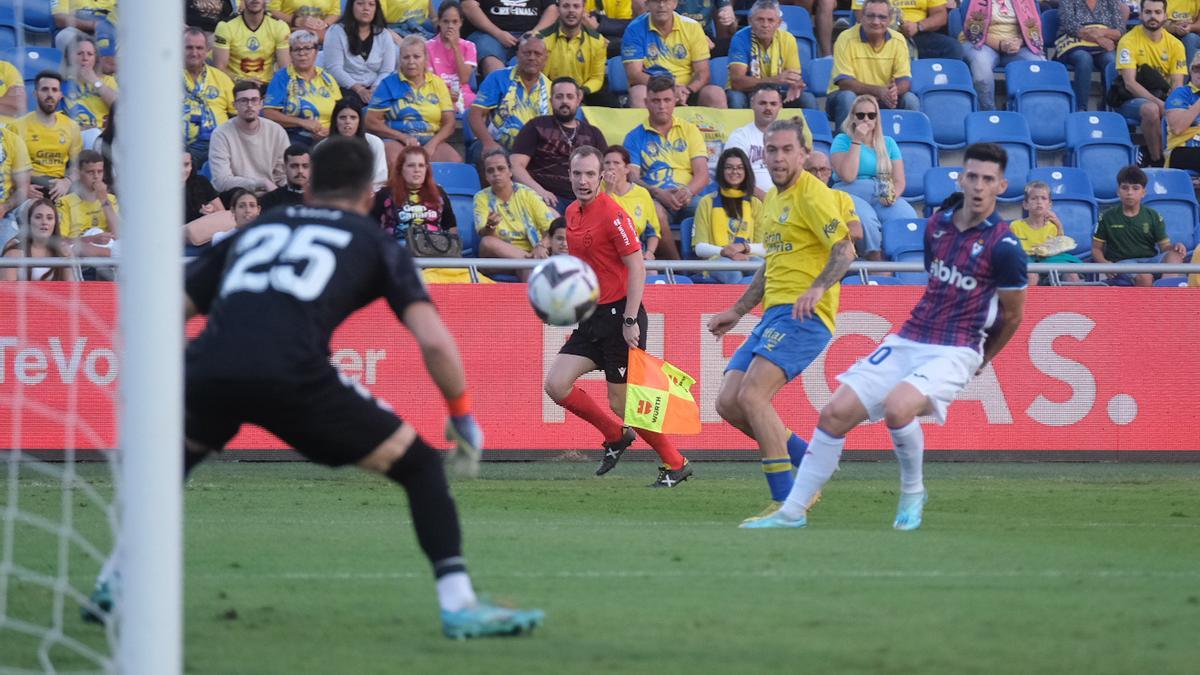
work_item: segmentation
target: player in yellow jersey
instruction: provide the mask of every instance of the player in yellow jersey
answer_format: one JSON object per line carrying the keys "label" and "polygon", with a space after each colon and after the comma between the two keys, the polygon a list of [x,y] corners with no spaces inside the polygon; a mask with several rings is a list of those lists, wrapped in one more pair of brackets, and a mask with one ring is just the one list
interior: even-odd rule
{"label": "player in yellow jersey", "polygon": [[215,29],[212,61],[214,66],[226,72],[234,82],[245,79],[252,80],[264,84],[268,83],[276,70],[287,68],[291,63],[288,41],[291,32],[286,24],[266,14],[266,0],[243,0],[241,14],[228,21],[220,22]]}
{"label": "player in yellow jersey", "polygon": [[717,401],[717,410],[725,420],[758,442],[772,503],[761,515],[744,520],[743,525],[775,511],[791,490],[794,467],[799,466],[807,446],[803,440],[789,432],[771,404],[774,395],[819,356],[832,338],[839,297],[839,283],[855,256],[852,233],[862,234],[854,208],[803,168],[811,149],[805,142],[801,118],[775,120],[765,131],[765,159],[775,187],[767,193],[758,222],[766,248],[766,260],[734,307],[712,317],[707,327],[717,338],[726,334],[761,301],[764,311],[761,321],[729,362]]}

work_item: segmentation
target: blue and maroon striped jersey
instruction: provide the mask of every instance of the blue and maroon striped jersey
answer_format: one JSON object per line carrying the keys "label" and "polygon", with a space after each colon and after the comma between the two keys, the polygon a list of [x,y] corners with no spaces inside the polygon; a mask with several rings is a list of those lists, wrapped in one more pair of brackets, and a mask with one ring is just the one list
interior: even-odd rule
{"label": "blue and maroon striped jersey", "polygon": [[969,347],[981,352],[989,330],[998,322],[1001,312],[996,294],[997,290],[1020,290],[1027,286],[1027,257],[1020,243],[995,212],[979,225],[961,233],[952,221],[954,211],[961,203],[961,194],[929,219],[924,237],[924,263],[930,278],[924,294],[899,332],[901,337],[928,344]]}

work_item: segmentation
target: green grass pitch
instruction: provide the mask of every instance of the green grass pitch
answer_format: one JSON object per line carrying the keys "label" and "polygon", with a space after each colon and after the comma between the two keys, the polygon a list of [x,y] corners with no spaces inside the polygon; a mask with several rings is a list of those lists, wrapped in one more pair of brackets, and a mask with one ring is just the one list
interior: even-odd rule
{"label": "green grass pitch", "polygon": [[[922,530],[900,534],[889,529],[896,499],[895,464],[845,463],[811,516],[808,530],[739,532],[736,523],[765,505],[765,486],[756,463],[700,463],[695,478],[674,491],[646,489],[655,471],[649,463],[625,462],[606,478],[593,478],[591,463],[486,464],[481,480],[455,483],[470,568],[480,592],[547,610],[547,623],[530,637],[455,643],[440,636],[431,574],[415,543],[402,490],[370,475],[297,464],[210,463],[196,470],[186,496],[185,663],[190,673],[842,673],[1195,673],[1200,660],[1200,465],[932,464],[926,468],[931,498]],[[60,506],[61,490],[48,479],[22,471],[21,509],[53,515]],[[8,587],[8,615],[43,622],[50,616],[49,594],[18,584]],[[56,541],[18,525],[14,557],[30,567],[54,560]],[[34,640],[0,631],[0,667],[38,669]],[[80,622],[74,607],[67,607],[65,633],[91,645],[103,645],[101,632]],[[76,562],[70,577],[77,588],[89,589],[95,565]],[[80,531],[97,532],[96,507],[76,508]],[[55,667],[66,672],[86,665],[57,650]],[[82,470],[104,484],[105,466],[89,466]]]}

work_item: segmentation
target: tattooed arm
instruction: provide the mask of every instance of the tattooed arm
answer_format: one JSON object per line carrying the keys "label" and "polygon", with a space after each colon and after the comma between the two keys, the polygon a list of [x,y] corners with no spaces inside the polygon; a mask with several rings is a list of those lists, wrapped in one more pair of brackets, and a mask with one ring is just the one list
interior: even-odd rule
{"label": "tattooed arm", "polygon": [[853,243],[848,237],[835,243],[830,250],[828,262],[822,272],[817,276],[809,290],[798,298],[793,309],[793,318],[800,320],[809,319],[813,314],[815,308],[827,290],[839,282],[844,277],[855,257],[855,251]]}

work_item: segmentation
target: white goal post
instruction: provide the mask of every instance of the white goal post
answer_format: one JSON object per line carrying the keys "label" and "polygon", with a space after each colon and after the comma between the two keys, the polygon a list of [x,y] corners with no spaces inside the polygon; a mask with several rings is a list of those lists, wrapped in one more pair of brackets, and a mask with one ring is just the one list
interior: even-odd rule
{"label": "white goal post", "polygon": [[118,496],[120,513],[119,564],[120,571],[118,669],[124,675],[176,675],[182,668],[182,380],[184,336],[182,299],[181,240],[177,225],[184,208],[179,181],[182,147],[182,3],[165,0],[120,0],[118,68],[122,88],[117,109],[118,136],[116,161],[123,195],[119,290],[122,376],[120,382],[118,462],[121,468]]}

